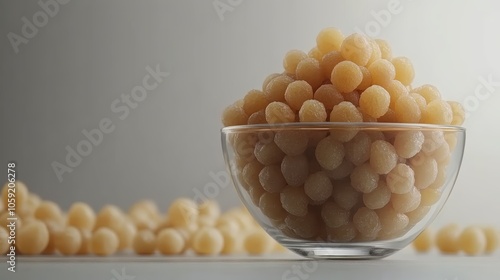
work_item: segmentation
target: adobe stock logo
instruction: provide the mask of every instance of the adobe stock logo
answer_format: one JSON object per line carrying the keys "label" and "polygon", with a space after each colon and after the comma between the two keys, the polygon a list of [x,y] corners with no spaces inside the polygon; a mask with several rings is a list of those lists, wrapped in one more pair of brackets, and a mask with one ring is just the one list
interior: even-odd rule
{"label": "adobe stock logo", "polygon": [[292,265],[291,269],[286,270],[282,275],[282,280],[305,280],[310,278],[311,274],[313,274],[317,270],[319,265],[317,260],[312,260],[308,261],[303,261],[300,265],[296,264]]}
{"label": "adobe stock logo", "polygon": [[224,14],[227,12],[233,12],[237,6],[241,5],[243,1],[244,0],[213,0],[212,4],[220,20],[220,21],[224,21]]}
{"label": "adobe stock logo", "polygon": [[368,35],[369,37],[373,37],[377,36],[381,33],[382,29],[389,26],[394,16],[399,14],[403,11],[404,7],[399,0],[390,0],[387,4],[387,8],[377,11],[371,10],[370,15],[372,16],[373,20],[367,22],[365,25],[363,30],[356,26],[354,29],[356,33]]}
{"label": "adobe stock logo", "polygon": [[[115,130],[116,126],[115,122],[109,117],[105,117],[99,121],[97,127],[89,130],[83,129],[81,132],[84,138],[79,141],[74,147],[67,145],[65,146],[66,154],[63,163],[56,161],[51,162],[51,166],[59,182],[62,182],[64,174],[73,172],[82,162],[87,157],[104,141],[106,135],[110,134]],[[170,74],[169,72],[164,72],[160,70],[160,65],[156,65],[156,69],[150,66],[145,67],[147,74],[142,78],[142,82],[131,89],[130,94],[121,94],[120,98],[116,98],[110,105],[110,109],[120,121],[124,121],[131,113],[131,111],[139,107],[140,103],[144,101]]]}
{"label": "adobe stock logo", "polygon": [[136,278],[137,277],[126,273],[125,267],[122,267],[120,272],[119,272],[115,269],[114,268],[111,272],[114,277],[110,280],[135,280]]}
{"label": "adobe stock logo", "polygon": [[474,93],[469,95],[464,99],[462,103],[464,107],[466,115],[465,116],[466,119],[470,117],[472,113],[473,113],[479,109],[481,103],[489,99],[491,95],[497,93],[500,88],[500,80],[493,78],[495,78],[494,74],[490,74],[486,77],[480,76],[478,78],[478,83],[475,88]]}
{"label": "adobe stock logo", "polygon": [[32,15],[31,22],[27,17],[22,17],[21,20],[23,23],[20,35],[13,32],[8,32],[7,37],[15,53],[18,54],[19,52],[19,46],[22,44],[28,44],[29,40],[33,38],[37,35],[39,30],[47,25],[49,21],[49,18],[52,18],[56,16],[60,10],[60,5],[64,5],[70,2],[70,0],[41,0],[37,2],[41,9],[36,12]]}

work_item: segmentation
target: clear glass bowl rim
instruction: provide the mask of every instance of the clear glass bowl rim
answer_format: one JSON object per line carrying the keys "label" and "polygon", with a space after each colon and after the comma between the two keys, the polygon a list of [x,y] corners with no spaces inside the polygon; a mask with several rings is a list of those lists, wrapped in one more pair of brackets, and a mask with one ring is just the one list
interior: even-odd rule
{"label": "clear glass bowl rim", "polygon": [[370,130],[382,130],[386,131],[395,130],[399,131],[402,130],[436,130],[454,132],[465,132],[465,128],[461,126],[428,124],[412,123],[388,123],[366,122],[301,122],[303,123],[296,122],[292,123],[262,124],[228,126],[221,129],[222,134],[241,132],[249,132],[275,130],[313,130],[336,129],[353,129],[351,128]]}

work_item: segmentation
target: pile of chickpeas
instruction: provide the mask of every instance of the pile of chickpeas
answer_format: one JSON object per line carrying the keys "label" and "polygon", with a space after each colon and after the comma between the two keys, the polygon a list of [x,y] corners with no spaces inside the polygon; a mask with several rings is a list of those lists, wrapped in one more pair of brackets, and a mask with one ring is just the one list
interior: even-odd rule
{"label": "pile of chickpeas", "polygon": [[[187,198],[176,199],[169,207],[165,215],[160,212],[154,202],[147,200],[140,201],[131,206],[126,213],[116,206],[106,205],[96,212],[88,205],[82,202],[75,202],[66,213],[56,203],[40,199],[36,194],[30,193],[24,183],[17,181],[15,188],[16,200],[15,215],[11,215],[7,208],[7,184],[3,187],[0,205],[0,255],[4,255],[11,250],[11,246],[15,246],[16,254],[27,255],[49,255],[53,254],[70,255],[86,255],[107,256],[122,252],[134,252],[140,255],[148,255],[160,253],[164,255],[175,255],[193,252],[200,255],[237,254],[262,254],[286,251],[283,247],[273,240],[252,218],[245,208],[236,208],[221,214],[219,206],[215,201],[208,200],[198,204]],[[10,218],[17,218],[14,233],[7,225],[11,222]],[[15,244],[8,243],[9,236],[15,236]]]}
{"label": "pile of chickpeas", "polygon": [[419,252],[429,252],[435,245],[442,254],[457,254],[461,252],[471,256],[490,254],[494,253],[500,247],[500,231],[496,228],[492,226],[468,226],[462,229],[459,225],[454,223],[443,226],[439,229],[435,235],[431,228],[425,229],[413,242],[412,244],[415,250]]}
{"label": "pile of chickpeas", "polygon": [[[236,208],[221,214],[218,204],[214,201],[205,201],[198,205],[192,200],[185,198],[176,199],[169,207],[166,214],[162,215],[153,201],[147,200],[140,201],[131,206],[126,213],[114,205],[105,205],[96,213],[87,203],[75,202],[66,213],[54,202],[42,200],[35,194],[29,193],[25,184],[17,180],[16,185],[16,215],[12,217],[2,205],[6,205],[7,195],[6,187],[4,187],[0,204],[0,255],[4,255],[10,251],[10,247],[15,246],[16,254],[27,255],[85,255],[104,256],[134,253],[140,255],[176,255],[194,253],[201,256],[244,254],[258,255],[273,253],[283,253],[287,251],[258,226],[255,221],[244,208]],[[428,252],[435,246],[444,254],[457,254],[462,251],[469,255],[492,254],[500,245],[500,231],[491,226],[485,227],[469,226],[462,230],[457,224],[451,224],[441,228],[435,236],[430,228],[424,230],[413,242],[413,247],[419,252]],[[15,244],[8,244],[9,236],[13,234],[7,226],[10,222],[9,218],[16,217]]]}
{"label": "pile of chickpeas", "polygon": [[227,137],[235,156],[235,170],[239,183],[247,192],[254,204],[285,236],[302,240],[339,242],[385,240],[401,237],[426,216],[433,205],[439,201],[447,178],[446,170],[457,142],[456,134],[452,131],[416,129],[386,131],[350,129],[315,131],[283,129],[285,123],[338,122],[355,122],[412,123],[450,125],[462,125],[465,114],[463,107],[457,102],[443,100],[438,89],[431,85],[413,86],[415,71],[409,58],[393,56],[390,45],[384,40],[369,38],[360,34],[345,36],[337,28],[326,28],[317,35],[316,46],[308,53],[298,50],[287,51],[283,61],[284,72],[271,74],[264,81],[261,89],[254,89],[223,111],[222,120],[224,126],[271,124],[269,131],[254,133],[237,132]]}

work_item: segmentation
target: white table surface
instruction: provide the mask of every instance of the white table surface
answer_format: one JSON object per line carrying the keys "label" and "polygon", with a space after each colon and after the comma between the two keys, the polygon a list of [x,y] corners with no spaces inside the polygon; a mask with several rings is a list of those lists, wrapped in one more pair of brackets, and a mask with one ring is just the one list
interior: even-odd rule
{"label": "white table surface", "polygon": [[365,279],[376,280],[380,279],[429,280],[470,280],[489,279],[500,280],[500,253],[491,256],[469,257],[463,255],[453,256],[446,256],[433,252],[426,254],[416,254],[412,249],[406,249],[383,260],[341,261],[332,261],[328,260],[316,261],[301,258],[291,253],[286,253],[252,257],[243,255],[239,256],[202,257],[192,256],[171,257],[161,256],[140,256],[124,255],[104,258],[88,257],[19,257],[15,273],[7,271],[7,265],[4,257],[0,269],[0,280],[32,279],[69,280],[138,280],[161,279],[239,279],[243,280],[274,279],[292,280],[335,279]]}

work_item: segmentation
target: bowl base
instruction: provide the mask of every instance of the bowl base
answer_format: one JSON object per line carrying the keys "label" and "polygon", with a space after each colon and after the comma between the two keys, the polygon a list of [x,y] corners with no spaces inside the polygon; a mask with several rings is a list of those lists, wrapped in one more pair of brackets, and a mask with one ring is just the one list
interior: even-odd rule
{"label": "bowl base", "polygon": [[300,255],[308,258],[319,259],[355,259],[359,260],[366,259],[379,259],[387,257],[400,250],[392,248],[382,248],[375,246],[360,246],[353,244],[343,246],[334,248],[316,247],[307,247],[309,248],[291,246],[287,246],[290,250]]}

